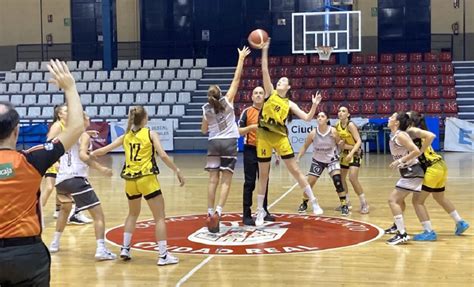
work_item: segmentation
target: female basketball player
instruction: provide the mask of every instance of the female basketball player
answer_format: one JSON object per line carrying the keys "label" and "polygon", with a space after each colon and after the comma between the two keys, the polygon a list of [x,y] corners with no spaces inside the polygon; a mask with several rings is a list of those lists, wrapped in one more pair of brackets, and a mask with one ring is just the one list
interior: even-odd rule
{"label": "female basketball player", "polygon": [[274,148],[277,153],[281,157],[288,169],[288,170],[297,181],[299,185],[309,197],[315,213],[319,213],[319,208],[310,186],[304,175],[300,170],[294,158],[294,152],[289,141],[286,123],[287,119],[293,114],[299,118],[309,122],[312,119],[321,100],[321,94],[318,92],[312,99],[312,103],[311,110],[307,113],[301,110],[298,105],[288,99],[288,92],[290,89],[289,79],[285,77],[280,78],[275,89],[271,81],[268,66],[268,52],[270,44],[270,38],[264,45],[262,49],[262,70],[264,87],[266,94],[266,98],[260,114],[259,125],[257,132],[257,155],[259,162],[259,192],[257,198],[258,207],[257,210],[256,226],[262,226],[266,213],[263,206],[269,175],[271,156]]}
{"label": "female basketball player", "polygon": [[455,231],[455,235],[460,235],[469,228],[469,224],[462,219],[452,203],[445,196],[444,192],[447,179],[447,166],[441,155],[437,154],[434,150],[431,145],[436,135],[428,131],[423,116],[416,112],[409,112],[410,120],[410,126],[407,130],[408,133],[423,154],[418,158],[425,171],[422,187],[420,193],[415,193],[412,200],[416,213],[423,227],[424,232],[413,237],[414,241],[436,241],[437,235],[433,230],[428,212],[424,204],[427,197],[432,194],[434,198],[443,209],[452,217],[456,224]]}
{"label": "female basketball player", "polygon": [[398,168],[401,176],[389,197],[389,205],[395,220],[397,228],[397,234],[386,242],[392,246],[403,243],[410,239],[406,232],[403,217],[403,210],[404,198],[412,192],[420,193],[424,175],[423,170],[417,158],[421,153],[406,131],[409,126],[409,116],[404,112],[395,113],[389,118],[388,127],[391,131],[389,144],[391,153],[394,160],[390,165],[391,168]]}
{"label": "female basketball player", "polygon": [[121,250],[120,257],[124,260],[131,260],[130,250],[132,237],[141,208],[141,198],[144,197],[153,215],[156,225],[155,230],[155,234],[159,250],[159,258],[157,264],[161,266],[171,264],[176,264],[179,260],[167,251],[167,236],[165,218],[165,211],[164,200],[159,182],[156,176],[159,172],[155,157],[155,152],[167,166],[175,172],[180,183],[180,187],[184,185],[184,178],[178,168],[168,156],[162,147],[160,141],[158,134],[146,127],[148,120],[148,116],[145,110],[142,106],[130,107],[129,113],[128,124],[126,133],[115,140],[110,144],[93,152],[93,156],[101,156],[117,148],[122,145],[125,152],[125,163],[120,176],[125,180],[125,192],[128,199],[129,211],[128,215],[125,221],[123,243]]}
{"label": "female basketball player", "polygon": [[[237,140],[240,136],[235,117],[233,104],[236,93],[237,93],[245,57],[250,54],[250,49],[246,46],[238,50],[239,58],[231,86],[224,97],[218,85],[211,85],[208,90],[208,102],[202,107],[203,111],[203,118],[201,128],[203,134],[209,133],[209,140],[207,157],[207,161],[205,169],[209,172],[208,195],[208,212],[207,224],[209,232],[215,233],[219,231],[219,223],[223,208],[227,199],[229,192],[234,169],[237,158]],[[221,190],[219,200],[214,213],[215,196],[221,172]]]}
{"label": "female basketball player", "polygon": [[[319,112],[317,116],[318,125],[309,133],[304,144],[300,150],[297,157],[297,163],[303,157],[306,151],[311,144],[313,145],[312,163],[308,175],[308,181],[312,189],[321,175],[325,168],[328,168],[328,172],[332,179],[341,203],[341,216],[349,216],[349,209],[346,203],[346,193],[342,184],[340,171],[341,171],[338,154],[338,145],[340,138],[335,128],[330,126],[327,113],[323,112]],[[320,208],[315,210],[315,214],[322,214],[323,210]]]}
{"label": "female basketball player", "polygon": [[[61,104],[54,107],[54,113],[53,122],[47,135],[47,139],[51,140],[61,133],[64,130],[67,119],[67,108],[66,104]],[[46,203],[52,192],[56,183],[56,176],[58,172],[59,165],[55,164],[46,171],[44,182],[44,189],[41,193],[41,203],[43,208],[45,207]],[[90,223],[93,221],[83,214],[76,208],[74,206],[74,209],[71,213],[68,218],[68,223],[76,224],[80,225]],[[56,206],[55,211],[53,217],[57,218],[59,213],[60,207],[60,203],[56,197]],[[86,133],[91,134],[90,130]]]}
{"label": "female basketball player", "polygon": [[[96,260],[112,260],[116,259],[116,255],[111,252],[106,248],[104,239],[105,227],[105,223],[104,214],[97,195],[88,181],[89,167],[90,166],[95,168],[105,175],[112,176],[112,171],[91,160],[89,153],[92,147],[89,134],[84,132],[78,142],[60,158],[59,170],[57,175],[56,184],[57,192],[61,202],[61,207],[56,224],[56,231],[52,242],[49,248],[50,252],[54,253],[59,251],[60,247],[60,239],[66,225],[68,217],[72,207],[71,194],[79,211],[88,210],[92,217],[94,226],[97,243],[97,247],[95,255]],[[84,124],[86,129],[90,124],[89,117],[84,113]]]}

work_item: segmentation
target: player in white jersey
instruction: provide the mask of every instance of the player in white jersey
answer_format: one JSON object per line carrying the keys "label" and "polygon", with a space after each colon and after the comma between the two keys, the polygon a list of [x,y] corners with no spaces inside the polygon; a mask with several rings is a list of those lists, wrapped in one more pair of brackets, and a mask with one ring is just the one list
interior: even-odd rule
{"label": "player in white jersey", "polygon": [[412,192],[420,192],[424,176],[424,172],[418,160],[421,153],[419,149],[415,144],[406,131],[410,123],[408,114],[404,112],[395,113],[389,118],[388,127],[391,131],[389,146],[394,161],[390,165],[391,168],[398,168],[401,178],[397,182],[395,188],[389,196],[389,205],[393,215],[398,230],[395,236],[386,242],[391,245],[395,245],[403,243],[411,239],[406,232],[403,217],[403,211],[404,199]]}
{"label": "player in white jersey", "polygon": [[[341,203],[341,215],[345,216],[349,215],[349,209],[346,202],[346,192],[344,189],[340,173],[341,166],[340,168],[338,145],[340,138],[335,128],[330,126],[327,113],[323,112],[319,112],[317,116],[318,125],[309,133],[304,144],[297,157],[297,162],[304,155],[308,147],[312,144],[313,148],[312,163],[308,175],[308,181],[312,189],[326,167],[328,168],[328,172],[332,179]],[[323,210],[319,207],[319,212],[314,214],[322,214]]]}
{"label": "player in white jersey", "polygon": [[[209,133],[209,139],[206,169],[209,173],[208,196],[208,215],[207,222],[208,230],[213,233],[219,232],[219,223],[223,208],[229,193],[234,169],[237,158],[237,140],[240,136],[235,118],[233,105],[235,96],[237,92],[243,67],[243,63],[246,56],[250,54],[250,49],[244,46],[241,50],[238,48],[239,58],[233,80],[230,87],[224,97],[218,85],[211,85],[208,90],[208,102],[203,107],[203,117],[201,129],[203,134]],[[221,191],[218,203],[214,214],[215,196],[219,180],[221,181]],[[219,175],[221,171],[222,175],[220,179]]]}
{"label": "player in white jersey", "polygon": [[[56,180],[56,186],[58,197],[61,202],[61,207],[56,224],[56,229],[53,240],[49,248],[51,253],[59,252],[60,246],[60,238],[65,228],[72,205],[71,194],[79,211],[88,210],[92,216],[97,243],[97,247],[95,255],[96,260],[113,260],[117,256],[106,248],[104,239],[105,225],[104,214],[98,198],[87,179],[89,172],[89,166],[96,168],[102,173],[109,176],[113,175],[111,169],[106,168],[90,158],[89,153],[91,149],[90,137],[88,133],[84,132],[78,142],[67,152],[60,158],[59,170]],[[88,115],[84,114],[84,123],[86,129],[90,124]]]}

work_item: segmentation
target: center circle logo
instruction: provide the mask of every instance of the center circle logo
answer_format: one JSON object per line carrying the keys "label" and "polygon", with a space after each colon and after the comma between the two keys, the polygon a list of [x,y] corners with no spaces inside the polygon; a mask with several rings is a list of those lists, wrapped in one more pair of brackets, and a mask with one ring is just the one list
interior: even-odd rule
{"label": "center circle logo", "polygon": [[[174,253],[191,254],[240,255],[279,254],[310,252],[347,247],[367,243],[381,237],[384,232],[375,225],[350,219],[311,215],[289,214],[272,214],[276,217],[276,222],[267,222],[262,226],[258,227],[252,226],[246,226],[242,224],[242,215],[237,213],[226,213],[221,216],[220,233],[210,233],[205,225],[207,215],[189,215],[166,218],[168,238],[168,250]],[[155,224],[153,220],[138,221],[132,240],[132,249],[153,252],[157,252],[158,248],[155,238]],[[124,229],[123,225],[107,230],[106,239],[113,244],[121,247]]]}

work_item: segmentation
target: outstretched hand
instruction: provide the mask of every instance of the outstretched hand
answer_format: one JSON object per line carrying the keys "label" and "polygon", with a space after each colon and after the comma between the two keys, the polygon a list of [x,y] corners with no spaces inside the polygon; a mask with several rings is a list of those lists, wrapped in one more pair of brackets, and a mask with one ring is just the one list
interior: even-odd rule
{"label": "outstretched hand", "polygon": [[314,106],[316,104],[317,105],[321,102],[322,98],[322,95],[320,91],[318,91],[317,90],[316,95],[312,95],[312,102]]}
{"label": "outstretched hand", "polygon": [[271,40],[270,36],[267,41],[261,45],[261,49],[263,49],[268,50],[270,46]]}
{"label": "outstretched hand", "polygon": [[251,53],[251,51],[249,47],[245,46],[243,46],[242,49],[237,49],[239,54],[239,58],[243,59]]}
{"label": "outstretched hand", "polygon": [[65,91],[75,87],[75,81],[67,66],[65,62],[57,60],[51,60],[47,67],[52,77],[48,82],[53,84],[57,86],[59,88]]}

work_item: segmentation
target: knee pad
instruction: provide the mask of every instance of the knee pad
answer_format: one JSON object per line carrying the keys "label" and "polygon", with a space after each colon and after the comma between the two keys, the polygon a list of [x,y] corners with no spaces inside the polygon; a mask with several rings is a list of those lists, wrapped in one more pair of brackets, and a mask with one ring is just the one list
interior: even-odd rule
{"label": "knee pad", "polygon": [[339,193],[344,192],[344,188],[342,182],[341,175],[339,174],[335,174],[337,175],[332,176],[332,179],[337,192]]}

